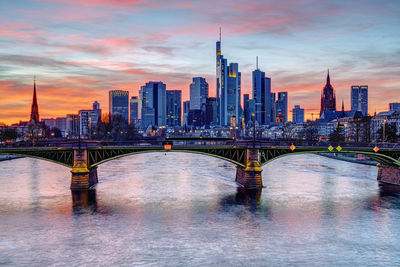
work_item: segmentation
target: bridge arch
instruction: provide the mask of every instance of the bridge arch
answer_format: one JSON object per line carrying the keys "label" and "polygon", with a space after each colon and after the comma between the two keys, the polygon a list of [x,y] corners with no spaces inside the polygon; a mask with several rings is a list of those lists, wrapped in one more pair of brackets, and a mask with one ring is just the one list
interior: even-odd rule
{"label": "bridge arch", "polygon": [[176,152],[197,154],[209,156],[227,161],[235,165],[236,166],[245,167],[246,153],[246,149],[242,148],[230,148],[223,150],[219,149],[199,148],[175,148],[167,152],[162,148],[127,148],[125,149],[108,149],[109,151],[106,149],[88,149],[88,167],[92,168],[109,161],[119,158],[138,154],[158,152],[167,153]]}
{"label": "bridge arch", "polygon": [[385,154],[368,151],[349,150],[335,151],[334,152],[309,149],[296,149],[292,151],[288,149],[273,150],[268,148],[261,148],[260,151],[260,159],[261,167],[276,159],[287,156],[291,155],[308,154],[335,153],[344,154],[349,153],[366,155],[379,163],[383,165],[388,166],[400,167],[400,161],[390,156]]}
{"label": "bridge arch", "polygon": [[32,158],[36,159],[43,160],[70,168],[72,168],[73,164],[73,149],[44,149],[40,150],[34,149],[8,149],[6,150],[0,150],[0,154],[7,155],[12,155]]}

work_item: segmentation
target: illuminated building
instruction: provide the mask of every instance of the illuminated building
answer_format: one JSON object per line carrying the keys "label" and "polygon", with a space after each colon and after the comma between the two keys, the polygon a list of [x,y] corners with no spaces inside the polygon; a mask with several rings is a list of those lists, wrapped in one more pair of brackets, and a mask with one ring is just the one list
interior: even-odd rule
{"label": "illuminated building", "polygon": [[133,125],[137,126],[141,117],[141,102],[138,96],[132,96],[130,100],[130,125]]}
{"label": "illuminated building", "polygon": [[205,79],[206,78],[198,77],[194,77],[191,84],[190,85],[190,109],[193,110],[201,110],[202,106],[206,104],[206,100],[208,96],[209,89],[208,84]]}
{"label": "illuminated building", "polygon": [[166,126],[166,85],[161,82],[149,82],[142,86],[139,92],[139,96],[142,102],[142,125],[146,130],[150,126]]}
{"label": "illuminated building", "polygon": [[364,85],[360,86],[351,86],[351,111],[360,111],[363,115],[364,116],[368,115],[368,86]]}
{"label": "illuminated building", "polygon": [[255,111],[256,121],[261,125],[269,125],[272,121],[273,105],[274,101],[271,101],[271,80],[269,77],[265,77],[265,73],[259,70],[257,65],[257,69],[252,72],[253,97],[255,101]]}
{"label": "illuminated building", "polygon": [[129,122],[129,93],[128,91],[118,90],[113,90],[109,91],[109,112],[110,118],[115,115],[119,114],[120,115],[128,122]]}
{"label": "illuminated building", "polygon": [[181,94],[182,94],[181,90],[168,90],[166,91],[167,101],[167,125],[172,127],[177,126],[181,126],[181,117],[182,107]]}
{"label": "illuminated building", "polygon": [[288,108],[287,110],[288,104],[288,93],[286,92],[278,92],[278,98],[275,103],[275,112],[276,122],[284,123],[287,122],[287,118]]}

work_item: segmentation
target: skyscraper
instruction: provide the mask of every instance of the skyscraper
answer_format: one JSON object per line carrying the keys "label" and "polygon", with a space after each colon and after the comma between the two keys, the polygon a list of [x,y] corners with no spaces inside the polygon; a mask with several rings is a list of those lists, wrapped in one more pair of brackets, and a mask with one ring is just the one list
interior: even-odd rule
{"label": "skyscraper", "polygon": [[304,109],[300,108],[300,105],[295,105],[292,111],[292,119],[293,123],[297,124],[298,123],[304,123]]}
{"label": "skyscraper", "polygon": [[184,101],[183,104],[183,125],[188,125],[188,117],[190,109],[190,101]]}
{"label": "skyscraper", "polygon": [[172,127],[177,126],[181,126],[181,119],[182,107],[181,94],[182,94],[181,90],[168,90],[167,92],[166,90],[167,102],[167,125]]}
{"label": "skyscraper", "polygon": [[214,97],[208,97],[206,102],[205,121],[205,125],[215,125],[217,120],[217,99]]}
{"label": "skyscraper", "polygon": [[278,92],[278,98],[275,104],[275,110],[276,122],[280,122],[283,123],[287,122],[287,118],[288,108],[287,110],[288,102],[288,93],[286,92]]}
{"label": "skyscraper", "polygon": [[[80,110],[79,113],[79,119],[80,135],[83,137],[90,137],[91,133],[96,129],[98,118],[98,114],[96,110]],[[66,125],[67,129],[69,125]]]}
{"label": "skyscraper", "polygon": [[120,115],[128,122],[129,122],[129,93],[128,91],[118,90],[113,90],[109,91],[109,112],[110,118],[115,115],[119,114]]}
{"label": "skyscraper", "polygon": [[137,127],[140,119],[141,107],[141,102],[138,96],[132,96],[130,100],[130,125],[135,125],[133,126]]}
{"label": "skyscraper", "polygon": [[37,123],[39,123],[39,112],[37,100],[36,85],[36,83],[34,79],[34,83],[33,98],[31,108],[30,121],[36,124]]}
{"label": "skyscraper", "polygon": [[271,124],[272,120],[272,105],[273,101],[271,101],[271,78],[265,77],[265,73],[259,70],[257,65],[256,71],[255,69],[252,74],[253,94],[253,98],[255,101],[255,114],[257,122],[261,125]]}
{"label": "skyscraper", "polygon": [[321,93],[321,98],[320,117],[325,110],[332,111],[336,111],[336,98],[334,90],[330,82],[330,78],[329,71],[328,69],[327,80],[326,84]]}
{"label": "skyscraper", "polygon": [[221,52],[221,32],[220,34],[220,39],[216,43],[216,83],[217,109],[218,114],[217,115],[218,120],[219,120],[217,124],[223,126],[230,125],[231,117],[239,118],[241,105],[240,106],[241,82],[241,73],[239,72],[238,63],[232,63],[228,66],[227,59],[224,58]]}
{"label": "skyscraper", "polygon": [[208,84],[205,79],[206,78],[199,77],[195,77],[191,80],[193,81],[190,86],[190,109],[193,110],[201,110],[202,106],[206,104],[206,99],[208,96],[208,92],[209,92],[208,88]]}
{"label": "skyscraper", "polygon": [[356,86],[351,86],[351,111],[360,111],[363,115],[364,116],[368,115],[368,86],[364,85],[359,86],[355,85]]}
{"label": "skyscraper", "polygon": [[166,85],[161,82],[149,82],[142,86],[139,92],[139,96],[142,101],[142,126],[146,129],[149,125],[158,126],[166,126]]}
{"label": "skyscraper", "polygon": [[97,102],[99,101],[95,101],[92,106],[94,111],[96,111],[97,115],[97,118],[100,119],[101,119],[102,111],[100,107],[100,103]]}

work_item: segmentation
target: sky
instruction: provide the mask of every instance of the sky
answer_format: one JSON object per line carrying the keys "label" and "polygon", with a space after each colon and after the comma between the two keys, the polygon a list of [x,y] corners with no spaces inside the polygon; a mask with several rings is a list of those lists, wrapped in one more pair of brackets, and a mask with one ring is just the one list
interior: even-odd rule
{"label": "sky", "polygon": [[325,86],[327,70],[330,70],[331,82],[336,92],[338,110],[343,99],[346,109],[350,109],[350,85],[369,85],[369,114],[386,110],[389,102],[400,102],[400,0],[355,0],[349,1],[297,0],[201,1],[149,0],[0,0],[0,121],[7,124],[29,120],[34,76],[37,84],[40,118],[54,118],[76,113],[81,109],[90,109],[93,102],[97,100],[104,111],[108,112],[108,91],[112,89],[128,90],[131,96],[137,95],[141,85],[149,81],[161,81],[167,84],[167,90],[182,90],[182,100],[189,100],[189,88],[192,77],[204,76],[209,84],[210,96],[215,96],[215,43],[219,37],[219,28],[222,27],[222,53],[228,62],[237,62],[242,75],[242,94],[252,92],[251,74],[255,67],[256,56],[259,56],[259,67],[272,81],[272,92],[288,91],[290,111],[296,104],[305,109],[306,117],[315,119],[319,113],[321,89]]}

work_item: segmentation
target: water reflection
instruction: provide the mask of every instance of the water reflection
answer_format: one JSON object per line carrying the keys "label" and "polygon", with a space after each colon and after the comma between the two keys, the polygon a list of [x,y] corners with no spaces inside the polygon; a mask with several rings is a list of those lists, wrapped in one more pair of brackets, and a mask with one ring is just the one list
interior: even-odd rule
{"label": "water reflection", "polygon": [[223,197],[220,202],[221,203],[221,207],[226,211],[230,210],[231,207],[238,206],[243,206],[248,207],[248,211],[254,212],[258,211],[260,208],[260,201],[261,197],[262,189],[246,189],[241,187],[237,187],[237,193]]}
{"label": "water reflection", "polygon": [[92,214],[97,212],[97,205],[96,190],[94,189],[91,189],[87,190],[71,190],[72,198],[72,206],[74,215],[77,215],[89,213]]}

